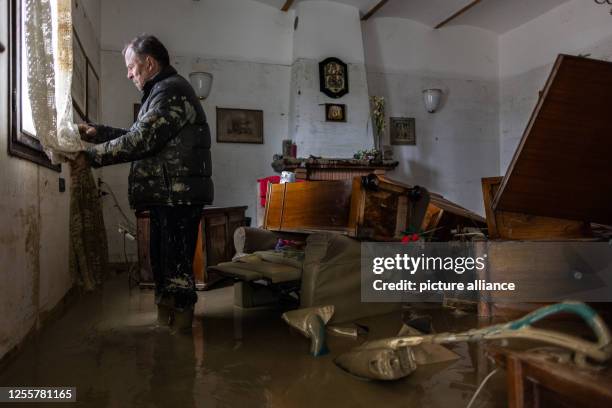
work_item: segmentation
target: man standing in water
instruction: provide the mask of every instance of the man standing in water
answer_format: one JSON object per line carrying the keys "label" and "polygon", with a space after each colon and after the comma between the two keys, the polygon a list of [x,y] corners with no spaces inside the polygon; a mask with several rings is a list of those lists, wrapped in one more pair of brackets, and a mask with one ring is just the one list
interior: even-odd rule
{"label": "man standing in water", "polygon": [[76,167],[90,165],[96,167],[131,162],[128,194],[131,207],[138,211],[147,210],[150,214],[150,259],[155,282],[155,295],[159,324],[173,324],[180,329],[191,328],[194,306],[197,300],[192,266],[202,208],[213,201],[213,184],[211,178],[210,132],[203,109],[192,87],[170,64],[167,49],[155,36],[141,35],[132,40],[123,50],[128,77],[143,94],[142,105],[136,122],[128,130],[93,124],[78,126],[82,139],[96,144],[79,154],[75,162]]}

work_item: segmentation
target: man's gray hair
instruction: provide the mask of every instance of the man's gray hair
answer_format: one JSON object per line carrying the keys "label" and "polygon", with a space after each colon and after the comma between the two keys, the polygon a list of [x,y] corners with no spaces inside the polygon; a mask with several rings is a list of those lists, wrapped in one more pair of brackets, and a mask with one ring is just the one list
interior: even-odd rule
{"label": "man's gray hair", "polygon": [[122,52],[124,56],[126,52],[130,47],[133,52],[139,56],[143,56],[148,55],[158,61],[162,68],[170,65],[169,55],[165,46],[154,36],[146,34],[143,34],[136,37],[127,44],[125,46]]}

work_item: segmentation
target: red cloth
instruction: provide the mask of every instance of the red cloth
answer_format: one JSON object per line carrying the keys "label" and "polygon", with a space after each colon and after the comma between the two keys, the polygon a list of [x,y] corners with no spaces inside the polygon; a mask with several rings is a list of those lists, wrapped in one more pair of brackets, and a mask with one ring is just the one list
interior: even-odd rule
{"label": "red cloth", "polygon": [[258,179],[260,196],[260,203],[262,207],[265,207],[266,203],[266,198],[268,186],[269,183],[275,184],[279,184],[280,182],[281,177],[279,176],[270,176],[260,179]]}

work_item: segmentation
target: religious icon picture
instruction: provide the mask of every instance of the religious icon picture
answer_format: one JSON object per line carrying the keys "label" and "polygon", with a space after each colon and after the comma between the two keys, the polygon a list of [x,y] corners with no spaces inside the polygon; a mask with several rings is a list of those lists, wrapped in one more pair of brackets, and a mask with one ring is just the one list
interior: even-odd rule
{"label": "religious icon picture", "polygon": [[332,98],[339,98],[345,95],[349,92],[348,79],[348,69],[347,64],[343,62],[339,59],[334,57],[330,57],[319,63],[320,87],[321,92]]}
{"label": "religious icon picture", "polygon": [[390,139],[391,145],[416,145],[415,118],[397,117],[390,117]]}
{"label": "religious icon picture", "polygon": [[325,111],[326,121],[331,122],[346,122],[346,105],[342,104],[325,104]]}

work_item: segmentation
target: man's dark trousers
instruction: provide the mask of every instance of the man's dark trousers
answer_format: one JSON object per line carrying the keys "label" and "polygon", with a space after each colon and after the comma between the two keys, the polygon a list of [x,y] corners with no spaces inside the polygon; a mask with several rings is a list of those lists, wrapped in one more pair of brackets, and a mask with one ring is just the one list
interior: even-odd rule
{"label": "man's dark trousers", "polygon": [[151,266],[155,282],[155,296],[157,305],[161,303],[179,308],[191,307],[197,300],[193,270],[193,261],[202,211],[202,206],[194,206],[178,205],[176,206],[157,206],[150,208],[150,254]]}

